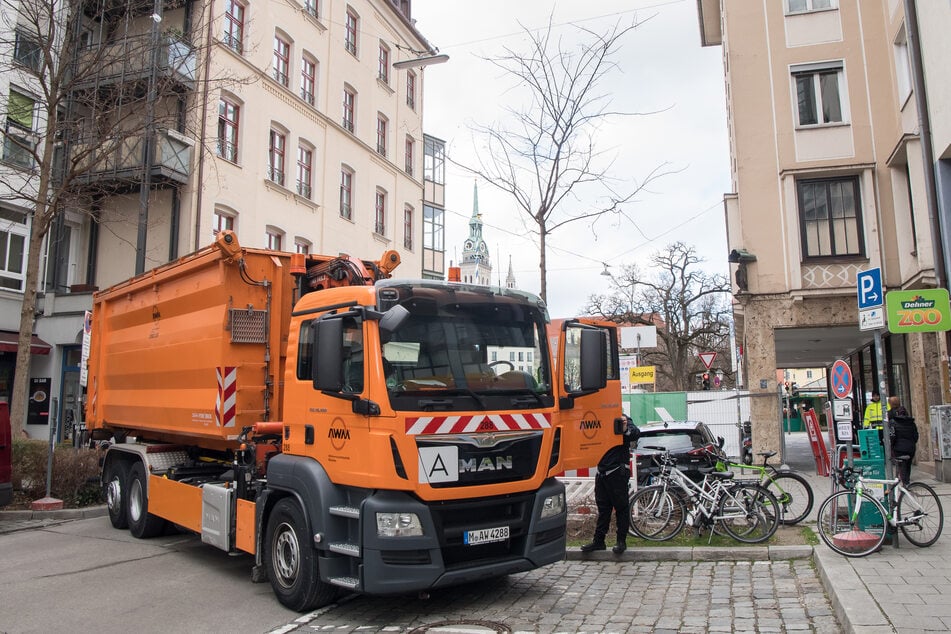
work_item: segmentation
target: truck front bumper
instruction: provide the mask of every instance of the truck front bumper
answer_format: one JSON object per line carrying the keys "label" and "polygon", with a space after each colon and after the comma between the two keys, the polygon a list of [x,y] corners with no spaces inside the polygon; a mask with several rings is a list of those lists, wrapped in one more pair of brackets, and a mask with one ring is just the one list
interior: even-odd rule
{"label": "truck front bumper", "polygon": [[[397,594],[455,585],[530,570],[564,559],[567,514],[563,510],[549,517],[541,518],[545,498],[560,495],[564,501],[564,484],[549,478],[538,491],[491,498],[425,504],[408,495],[395,492],[381,492],[367,498],[364,507],[363,543],[359,590],[369,594]],[[377,534],[375,516],[381,512],[416,513],[422,525],[424,535],[408,537],[382,537]],[[470,531],[508,527],[509,539],[473,545],[466,543],[465,535]]]}

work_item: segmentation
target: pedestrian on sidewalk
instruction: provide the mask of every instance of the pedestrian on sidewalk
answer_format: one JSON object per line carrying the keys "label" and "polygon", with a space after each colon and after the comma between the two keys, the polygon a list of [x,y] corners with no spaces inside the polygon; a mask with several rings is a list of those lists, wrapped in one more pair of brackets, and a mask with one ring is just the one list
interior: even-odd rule
{"label": "pedestrian on sidewalk", "polygon": [[883,410],[880,393],[874,390],[871,394],[871,402],[869,402],[865,410],[863,424],[863,429],[877,428],[881,428],[883,423]]}
{"label": "pedestrian on sidewalk", "polygon": [[904,484],[908,484],[910,480],[911,465],[916,452],[919,435],[915,420],[901,404],[898,396],[889,396],[888,428],[892,457],[907,456],[907,459],[898,463],[897,468],[898,476]]}
{"label": "pedestrian on sidewalk", "polygon": [[592,541],[582,546],[581,551],[586,553],[606,549],[605,539],[610,525],[612,510],[616,515],[617,541],[612,551],[620,556],[626,549],[626,538],[630,521],[630,509],[628,484],[631,476],[630,462],[631,458],[631,443],[636,441],[640,434],[639,430],[630,417],[622,414],[621,442],[607,450],[599,462],[595,482],[595,500],[598,511],[598,517]]}

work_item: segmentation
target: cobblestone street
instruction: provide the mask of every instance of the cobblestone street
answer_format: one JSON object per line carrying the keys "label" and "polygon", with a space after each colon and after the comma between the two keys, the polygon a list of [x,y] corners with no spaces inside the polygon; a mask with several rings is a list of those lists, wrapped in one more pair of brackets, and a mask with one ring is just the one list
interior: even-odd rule
{"label": "cobblestone street", "polygon": [[338,606],[315,613],[280,631],[389,632],[435,632],[453,622],[453,632],[673,632],[694,633],[717,632],[778,632],[805,631],[834,633],[841,631],[810,559],[782,561],[728,562],[683,561],[641,562],[567,561],[495,582],[476,584],[434,592],[430,598],[401,597],[384,599],[361,597],[344,599]]}

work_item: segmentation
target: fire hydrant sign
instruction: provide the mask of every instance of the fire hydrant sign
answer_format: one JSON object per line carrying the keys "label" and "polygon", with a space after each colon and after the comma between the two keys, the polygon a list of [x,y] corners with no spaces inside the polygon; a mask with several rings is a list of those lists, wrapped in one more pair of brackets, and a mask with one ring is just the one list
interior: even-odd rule
{"label": "fire hydrant sign", "polygon": [[886,294],[886,307],[888,318],[888,330],[893,333],[922,332],[939,332],[951,329],[951,307],[948,290],[943,288],[897,291],[891,291]]}

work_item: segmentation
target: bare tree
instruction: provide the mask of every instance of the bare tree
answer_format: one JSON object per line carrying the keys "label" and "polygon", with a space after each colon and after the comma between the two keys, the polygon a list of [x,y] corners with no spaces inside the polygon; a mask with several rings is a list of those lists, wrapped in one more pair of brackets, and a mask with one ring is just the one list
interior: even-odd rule
{"label": "bare tree", "polygon": [[704,369],[696,355],[703,351],[717,352],[720,358],[729,358],[729,329],[731,310],[729,299],[730,285],[725,275],[707,273],[698,266],[704,261],[697,256],[694,248],[677,241],[651,257],[652,266],[646,275],[635,265],[624,266],[621,274],[612,278],[613,291],[609,294],[591,296],[585,309],[588,314],[598,315],[619,323],[657,325],[658,349],[644,354],[645,360],[656,366],[661,383],[674,390],[692,390],[691,378]]}
{"label": "bare tree", "polygon": [[180,166],[187,182],[191,148],[181,134],[196,118],[190,107],[202,112],[201,104],[187,99],[188,90],[193,90],[199,53],[190,36],[201,33],[202,25],[188,23],[182,4],[171,5],[171,15],[155,14],[153,0],[24,0],[6,6],[0,26],[0,49],[13,52],[0,60],[0,70],[10,81],[9,97],[0,106],[3,128],[3,154],[0,163],[0,195],[5,214],[20,213],[29,227],[28,236],[17,247],[27,254],[23,271],[18,348],[10,416],[14,433],[18,433],[25,419],[31,341],[36,313],[41,257],[47,235],[66,211],[96,218],[99,201],[108,196],[139,194],[140,206],[138,251],[144,252],[144,234],[156,165],[172,175]]}
{"label": "bare tree", "polygon": [[619,180],[609,175],[614,158],[599,146],[599,130],[610,118],[640,114],[611,110],[611,92],[603,85],[617,65],[614,60],[624,37],[639,25],[615,26],[603,34],[576,25],[574,33],[583,39],[572,45],[554,34],[550,18],[547,29],[531,30],[523,27],[530,43],[524,52],[505,47],[504,55],[487,59],[530,93],[525,106],[505,108],[510,116],[495,124],[472,126],[475,138],[481,140],[483,148],[476,152],[478,165],[460,165],[511,196],[520,211],[531,223],[530,231],[537,236],[539,248],[540,296],[547,299],[547,241],[550,234],[564,226],[582,221],[593,223],[608,216],[618,221],[628,217],[625,208],[650,181],[661,175],[663,166],[657,167],[639,182],[631,179]]}

